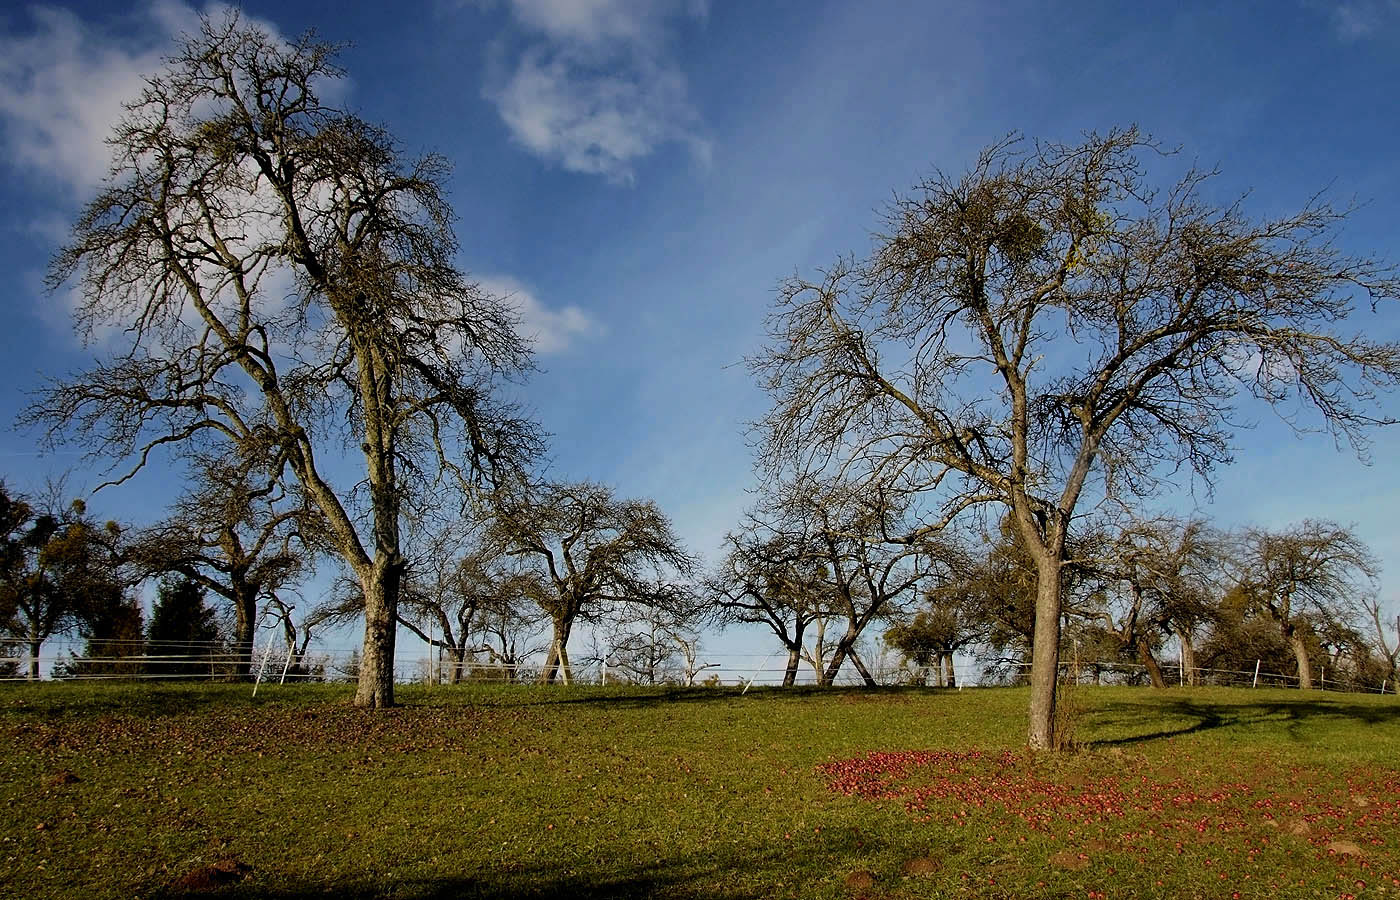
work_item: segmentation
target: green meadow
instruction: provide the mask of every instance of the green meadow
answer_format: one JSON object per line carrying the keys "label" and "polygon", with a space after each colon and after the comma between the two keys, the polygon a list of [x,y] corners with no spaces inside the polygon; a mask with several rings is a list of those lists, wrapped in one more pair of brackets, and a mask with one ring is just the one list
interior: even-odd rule
{"label": "green meadow", "polygon": [[592,897],[801,898],[1028,897],[1366,897],[1400,895],[1400,706],[1395,697],[1237,689],[1072,688],[1066,703],[1078,750],[1038,757],[1022,749],[1027,693],[1020,689],[760,690],[501,686],[402,687],[399,708],[373,714],[351,708],[348,685],[264,686],[254,700],[247,685],[115,684],[18,685],[0,690],[0,895],[8,897]]}

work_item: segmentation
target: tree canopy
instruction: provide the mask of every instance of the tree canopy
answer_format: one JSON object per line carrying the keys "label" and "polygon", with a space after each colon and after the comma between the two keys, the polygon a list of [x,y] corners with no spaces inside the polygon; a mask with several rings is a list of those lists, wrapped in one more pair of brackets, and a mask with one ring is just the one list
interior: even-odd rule
{"label": "tree canopy", "polygon": [[1318,425],[1364,450],[1367,427],[1390,420],[1379,410],[1380,393],[1400,381],[1400,346],[1343,330],[1359,298],[1373,303],[1400,297],[1400,284],[1390,263],[1342,251],[1333,239],[1347,212],[1314,200],[1292,215],[1255,220],[1242,203],[1212,202],[1209,172],[1192,169],[1164,188],[1152,174],[1160,150],[1134,128],[1113,130],[1072,145],[1004,140],[988,147],[961,177],[938,172],[892,203],[873,251],[865,259],[841,258],[813,281],[797,276],[784,281],[769,319],[769,343],[750,363],[774,402],[758,429],[760,458],[768,471],[837,469],[851,477],[897,483],[920,498],[924,515],[918,531],[938,530],[972,508],[1005,505],[1038,570],[1029,744],[1052,747],[1062,581],[1070,523],[1084,495],[1125,499],[1152,494],[1164,475],[1186,467],[1206,478],[1230,456],[1234,406],[1241,396],[1272,404],[1291,417],[1301,405],[1317,418],[1290,419],[1300,428]]}

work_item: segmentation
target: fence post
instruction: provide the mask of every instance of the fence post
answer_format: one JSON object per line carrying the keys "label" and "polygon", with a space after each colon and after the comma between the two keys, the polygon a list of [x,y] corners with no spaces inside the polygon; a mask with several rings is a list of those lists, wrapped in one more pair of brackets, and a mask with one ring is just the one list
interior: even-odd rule
{"label": "fence post", "polygon": [[1256,667],[1254,673],[1252,687],[1257,688],[1257,686],[1260,670],[1262,660],[1256,659]]}

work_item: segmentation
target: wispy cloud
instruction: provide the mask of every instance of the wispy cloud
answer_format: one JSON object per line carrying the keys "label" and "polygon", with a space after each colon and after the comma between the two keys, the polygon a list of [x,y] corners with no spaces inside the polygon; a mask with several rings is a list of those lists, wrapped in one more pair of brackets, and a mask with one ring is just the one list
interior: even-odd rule
{"label": "wispy cloud", "polygon": [[706,17],[707,4],[690,0],[507,0],[513,22],[528,36],[522,49],[507,51],[496,72],[489,74],[485,94],[496,106],[515,139],[531,152],[570,171],[599,175],[619,184],[635,180],[635,164],[666,143],[682,143],[702,164],[709,161],[709,145],[702,132],[699,114],[689,100],[686,77],[666,51],[678,24]]}
{"label": "wispy cloud", "polygon": [[[89,193],[107,173],[110,156],[104,141],[123,112],[123,104],[138,97],[146,79],[160,68],[162,59],[174,49],[173,39],[199,28],[199,12],[179,0],[152,0],[125,17],[101,27],[82,20],[68,10],[51,7],[35,7],[30,10],[32,28],[26,32],[0,33],[0,141],[12,169],[46,178],[65,186],[75,197]],[[217,17],[229,8],[221,3],[205,6],[206,13]],[[273,35],[277,30],[266,21],[255,21]]]}
{"label": "wispy cloud", "polygon": [[556,309],[548,308],[522,283],[508,276],[493,276],[478,279],[479,286],[488,293],[506,298],[515,308],[521,320],[520,332],[533,346],[536,352],[546,355],[560,352],[568,348],[574,340],[601,336],[606,329],[577,305],[569,305]]}
{"label": "wispy cloud", "polygon": [[1327,10],[1334,31],[1342,39],[1352,41],[1365,39],[1384,29],[1400,25],[1400,0],[1339,0],[1339,2],[1320,4],[1321,8]]}

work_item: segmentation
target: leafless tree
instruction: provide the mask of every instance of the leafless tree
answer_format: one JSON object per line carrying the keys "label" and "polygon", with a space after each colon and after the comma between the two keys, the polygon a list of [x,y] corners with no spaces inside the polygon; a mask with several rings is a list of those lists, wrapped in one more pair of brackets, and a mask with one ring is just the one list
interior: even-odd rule
{"label": "leafless tree", "polygon": [[1394,299],[1400,290],[1392,265],[1340,251],[1332,238],[1346,214],[1315,200],[1295,214],[1259,222],[1246,216],[1242,201],[1221,207],[1207,199],[1211,173],[1192,169],[1164,191],[1154,189],[1147,164],[1160,154],[1132,128],[1088,137],[1078,146],[1005,140],[986,148],[961,178],[938,173],[892,205],[874,251],[865,260],[841,259],[813,282],[796,276],[784,282],[769,320],[770,342],[750,363],[774,401],[757,430],[761,460],[768,472],[838,470],[853,478],[897,483],[920,498],[924,517],[912,536],[933,531],[984,503],[1005,505],[1036,567],[1037,587],[1028,742],[1035,748],[1052,748],[1066,543],[1082,497],[1129,499],[1156,491],[1164,474],[1188,467],[1207,480],[1215,466],[1230,459],[1233,403],[1243,395],[1276,406],[1300,429],[1294,414],[1311,406],[1323,428],[1362,451],[1368,427],[1387,420],[1377,410],[1378,393],[1400,378],[1400,348],[1339,330],[1358,298]]}
{"label": "leafless tree", "polygon": [[[432,648],[448,653],[448,683],[458,683],[468,670],[470,659],[481,653],[503,667],[518,664],[518,657],[510,650],[521,629],[529,626],[531,616],[526,607],[538,607],[547,591],[538,571],[520,566],[503,545],[484,536],[489,524],[474,518],[432,529],[412,555],[398,620]],[[506,668],[508,679],[514,675]]]}
{"label": "leafless tree", "polygon": [[[465,478],[505,476],[538,449],[537,430],[500,397],[499,380],[519,376],[531,365],[512,306],[466,280],[453,261],[457,247],[443,186],[449,167],[439,156],[404,159],[387,131],[321,101],[320,88],[339,75],[334,48],[308,36],[288,45],[232,14],[202,23],[130,105],[109,138],[114,160],[106,186],[78,218],[72,242],[54,259],[49,279],[54,290],[75,278],[80,291],[75,324],[112,351],[90,371],[45,388],[23,421],[48,425],[50,439],[77,438],[100,454],[130,461],[129,478],[163,447],[177,454],[215,439],[295,477],[365,597],[363,654],[355,702],[365,708],[392,705],[396,610],[405,565],[399,525],[415,499],[412,488],[447,473]],[[358,448],[364,462],[357,486],[334,484],[326,461],[347,446]]]}
{"label": "leafless tree", "polygon": [[[1392,620],[1384,613],[1379,594],[1363,596],[1361,600],[1367,620],[1373,628],[1373,647],[1381,656],[1389,670],[1388,680],[1400,691],[1400,615]],[[1388,636],[1388,632],[1394,629],[1394,640]]]}
{"label": "leafless tree", "polygon": [[1300,689],[1313,688],[1313,671],[1305,634],[1323,620],[1356,621],[1361,617],[1365,599],[1373,593],[1380,565],[1367,546],[1350,529],[1331,522],[1308,520],[1281,532],[1249,528],[1240,535],[1235,554],[1232,577],[1241,592],[1254,609],[1270,618],[1292,650],[1297,664]]}
{"label": "leafless tree", "polygon": [[[846,660],[850,660],[867,686],[878,685],[855,649],[867,627],[896,615],[908,598],[917,596],[918,588],[943,562],[944,548],[928,536],[915,541],[890,541],[890,536],[907,533],[902,497],[878,489],[863,491],[846,482],[802,478],[775,488],[770,502],[777,511],[800,524],[807,537],[804,551],[824,576],[825,615],[817,618],[820,634],[810,655],[820,685],[832,685]],[[825,631],[828,617],[841,627],[840,635],[826,648]]]}
{"label": "leafless tree", "polygon": [[502,497],[494,522],[495,535],[507,552],[534,566],[546,586],[538,600],[552,623],[551,643],[538,680],[551,683],[568,665],[568,642],[576,622],[596,617],[608,603],[666,604],[677,599],[676,580],[690,577],[696,564],[677,537],[669,520],[651,500],[618,499],[607,486],[589,482],[548,482]]}
{"label": "leafless tree", "polygon": [[714,621],[720,625],[751,624],[766,626],[780,642],[787,654],[782,686],[795,685],[809,627],[831,616],[829,590],[822,567],[807,550],[805,533],[786,530],[786,524],[755,511],[747,514],[742,530],[726,535],[724,557],[705,581],[704,590]]}
{"label": "leafless tree", "polygon": [[278,592],[311,572],[316,554],[330,550],[324,539],[324,519],[299,491],[288,492],[285,485],[270,473],[260,470],[260,460],[201,453],[195,458],[188,489],[176,502],[167,519],[132,536],[129,557],[144,577],[176,572],[196,582],[228,603],[234,613],[233,642],[238,674],[246,677],[250,671],[259,604],[275,600]]}
{"label": "leafless tree", "polygon": [[[1106,540],[1099,560],[1093,566],[1104,580],[1119,588],[1115,603],[1096,614],[1095,619],[1145,666],[1153,686],[1166,687],[1166,681],[1153,649],[1166,633],[1175,635],[1181,643],[1183,674],[1194,669],[1194,637],[1199,628],[1210,620],[1223,587],[1218,583],[1223,561],[1222,539],[1202,520],[1178,521],[1168,516],[1152,519],[1140,518],[1121,527],[1111,540]],[[1194,671],[1189,676],[1194,685]]]}

